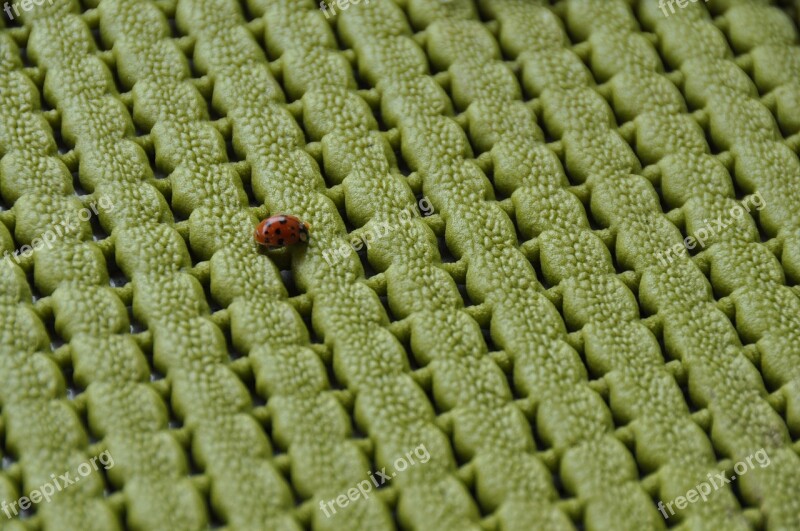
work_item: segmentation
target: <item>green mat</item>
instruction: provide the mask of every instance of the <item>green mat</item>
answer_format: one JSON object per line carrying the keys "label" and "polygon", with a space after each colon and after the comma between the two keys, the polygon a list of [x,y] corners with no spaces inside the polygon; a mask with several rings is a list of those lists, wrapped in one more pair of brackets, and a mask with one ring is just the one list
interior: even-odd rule
{"label": "green mat", "polygon": [[[800,52],[797,1],[690,0],[326,0],[16,0],[3,5],[0,38],[0,414],[0,530],[519,530],[800,530]],[[309,243],[266,252],[252,238],[258,221],[276,213],[291,214],[312,225]]]}

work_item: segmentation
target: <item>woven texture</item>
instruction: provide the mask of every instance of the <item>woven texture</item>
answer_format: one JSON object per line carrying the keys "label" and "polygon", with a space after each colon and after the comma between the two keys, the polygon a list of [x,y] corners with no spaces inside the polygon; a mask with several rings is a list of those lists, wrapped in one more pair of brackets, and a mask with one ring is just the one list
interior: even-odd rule
{"label": "woven texture", "polygon": [[[0,261],[0,500],[12,501],[106,450],[115,463],[11,519],[0,513],[1,530],[385,529],[488,530],[800,529],[800,56],[796,3],[708,0],[661,10],[656,1],[596,0],[364,0],[324,12],[312,0],[45,0],[40,6],[26,0],[0,32],[0,252],[38,248]],[[294,214],[312,226],[309,244],[267,254],[252,239],[257,220],[278,212]],[[761,449],[771,460],[665,520],[657,507]],[[323,506],[422,445],[430,456],[328,516]],[[659,257],[705,227],[706,242],[665,261]],[[103,198],[113,204],[83,220],[79,214]],[[402,215],[424,201],[431,216]],[[372,241],[358,252],[349,244],[369,235]],[[762,207],[731,217],[759,197]],[[39,240],[63,226],[47,246]]]}

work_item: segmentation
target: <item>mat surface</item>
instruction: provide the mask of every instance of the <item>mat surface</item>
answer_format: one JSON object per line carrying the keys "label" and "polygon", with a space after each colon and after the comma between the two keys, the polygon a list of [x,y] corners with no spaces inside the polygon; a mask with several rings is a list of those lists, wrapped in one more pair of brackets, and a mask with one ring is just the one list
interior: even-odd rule
{"label": "mat surface", "polygon": [[[491,530],[800,529],[800,56],[797,2],[565,0],[552,4],[528,0],[163,0],[22,0],[4,3],[0,44],[0,449],[0,530],[348,530],[352,529]],[[257,245],[252,234],[260,218],[290,213],[311,225],[311,241],[271,252]]]}

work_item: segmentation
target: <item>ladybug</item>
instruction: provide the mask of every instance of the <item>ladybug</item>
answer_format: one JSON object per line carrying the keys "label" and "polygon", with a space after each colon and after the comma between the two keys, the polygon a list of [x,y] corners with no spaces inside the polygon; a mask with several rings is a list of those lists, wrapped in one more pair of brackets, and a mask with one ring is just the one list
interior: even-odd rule
{"label": "ladybug", "polygon": [[257,243],[266,247],[268,250],[272,250],[293,245],[299,242],[308,242],[310,225],[307,223],[292,215],[284,214],[277,214],[261,221],[255,230],[254,237]]}

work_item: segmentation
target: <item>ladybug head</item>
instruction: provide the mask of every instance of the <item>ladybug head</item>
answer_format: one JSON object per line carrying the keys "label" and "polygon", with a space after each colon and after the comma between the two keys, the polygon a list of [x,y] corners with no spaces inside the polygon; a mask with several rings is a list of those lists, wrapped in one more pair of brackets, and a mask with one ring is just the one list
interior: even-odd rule
{"label": "ladybug head", "polygon": [[254,231],[254,238],[260,243],[265,243],[266,238],[267,234],[266,227],[266,220],[261,221]]}

